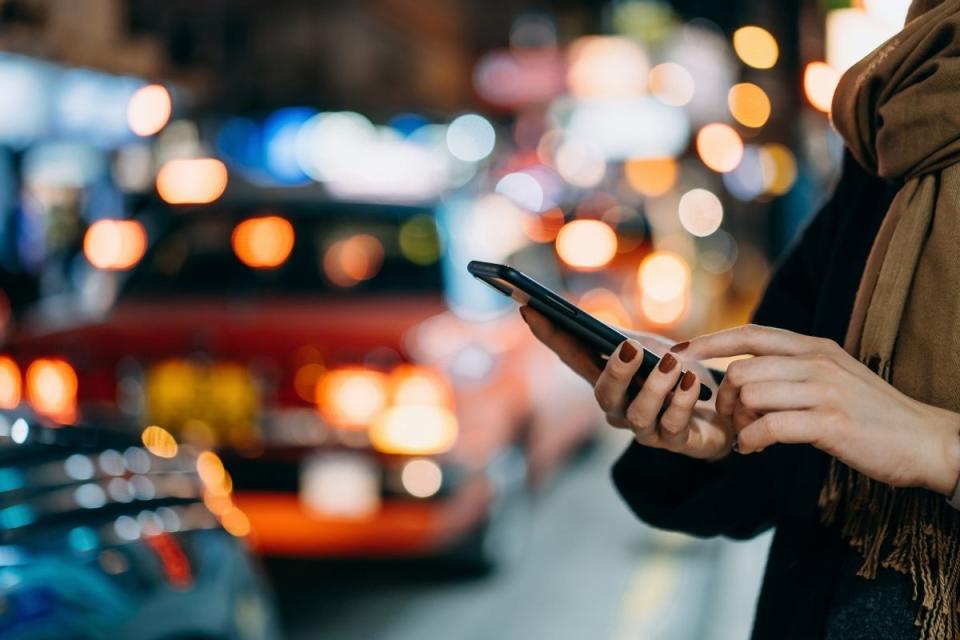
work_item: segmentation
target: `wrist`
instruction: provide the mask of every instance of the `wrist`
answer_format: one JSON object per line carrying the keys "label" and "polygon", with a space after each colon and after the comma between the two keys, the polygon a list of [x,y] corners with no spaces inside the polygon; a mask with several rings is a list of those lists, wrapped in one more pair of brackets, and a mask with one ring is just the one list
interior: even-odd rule
{"label": "wrist", "polygon": [[931,410],[928,418],[935,427],[934,432],[936,436],[932,463],[929,467],[929,476],[925,484],[925,488],[943,495],[949,498],[953,496],[960,478],[960,414],[933,407],[927,407]]}

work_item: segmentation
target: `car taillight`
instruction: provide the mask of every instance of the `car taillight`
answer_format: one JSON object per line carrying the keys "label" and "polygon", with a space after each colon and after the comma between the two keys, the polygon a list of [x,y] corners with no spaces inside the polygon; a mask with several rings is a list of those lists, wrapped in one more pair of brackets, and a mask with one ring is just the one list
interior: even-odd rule
{"label": "car taillight", "polygon": [[345,368],[329,371],[318,380],[316,395],[317,405],[324,417],[337,427],[356,430],[365,429],[373,419],[383,411],[388,402],[388,387],[386,374],[373,370],[361,368]]}
{"label": "car taillight", "polygon": [[7,356],[0,356],[0,408],[5,409],[13,409],[17,407],[22,397],[22,379],[20,369],[14,360]]}
{"label": "car taillight", "polygon": [[26,397],[36,412],[54,419],[62,423],[71,423],[76,419],[78,382],[75,370],[68,362],[59,358],[40,358],[33,361],[27,368],[25,377]]}
{"label": "car taillight", "polygon": [[336,427],[357,430],[367,430],[371,445],[383,453],[409,455],[427,455],[443,453],[451,448],[456,441],[458,426],[453,410],[453,390],[442,374],[431,369],[413,365],[400,365],[389,373],[358,367],[336,369],[326,372],[317,383],[317,409]]}

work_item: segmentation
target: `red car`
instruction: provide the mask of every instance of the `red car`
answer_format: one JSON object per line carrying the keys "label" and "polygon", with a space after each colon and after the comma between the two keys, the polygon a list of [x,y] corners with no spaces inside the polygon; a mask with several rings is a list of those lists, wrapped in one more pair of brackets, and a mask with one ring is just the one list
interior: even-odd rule
{"label": "red car", "polygon": [[453,264],[446,247],[457,230],[439,226],[434,208],[302,201],[286,196],[282,201],[250,203],[226,201],[204,207],[173,209],[154,203],[149,249],[141,262],[119,285],[115,302],[102,317],[58,327],[31,320],[9,346],[10,359],[0,360],[0,380],[23,378],[23,397],[35,410],[68,424],[78,418],[159,427],[183,442],[218,451],[229,473],[222,485],[208,490],[207,503],[214,512],[238,509],[249,518],[251,545],[271,555],[426,555],[467,552],[472,561],[489,564],[499,550],[502,518],[531,485],[545,478],[589,436],[596,421],[588,388],[552,361],[553,356],[535,344],[515,312],[484,321],[464,321],[447,309],[446,295],[453,286],[484,288],[478,283],[463,285],[464,264]]}

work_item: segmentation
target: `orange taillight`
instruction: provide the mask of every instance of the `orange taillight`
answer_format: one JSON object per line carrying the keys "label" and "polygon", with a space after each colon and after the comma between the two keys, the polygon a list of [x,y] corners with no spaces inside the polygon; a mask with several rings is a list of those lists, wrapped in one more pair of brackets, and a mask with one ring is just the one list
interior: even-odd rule
{"label": "orange taillight", "polygon": [[38,358],[30,364],[26,372],[26,397],[36,412],[65,423],[73,422],[76,418],[78,380],[74,368],[65,360],[57,358]]}
{"label": "orange taillight", "polygon": [[0,408],[5,409],[13,409],[17,407],[21,399],[22,393],[22,379],[20,369],[14,360],[7,356],[0,356]]}

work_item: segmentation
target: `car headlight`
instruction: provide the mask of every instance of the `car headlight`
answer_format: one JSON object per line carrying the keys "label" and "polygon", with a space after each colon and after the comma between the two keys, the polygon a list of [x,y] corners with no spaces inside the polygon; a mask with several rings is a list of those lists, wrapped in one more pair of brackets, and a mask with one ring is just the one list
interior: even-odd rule
{"label": "car headlight", "polygon": [[38,358],[30,364],[26,372],[26,397],[36,412],[64,423],[71,423],[76,419],[78,378],[74,368],[65,360],[58,358]]}
{"label": "car headlight", "polygon": [[407,455],[421,455],[438,454],[448,451],[456,441],[458,430],[457,420],[453,413],[445,407],[426,405],[400,405],[391,407],[382,413],[371,426],[369,432],[370,441],[374,448],[384,453]]}

